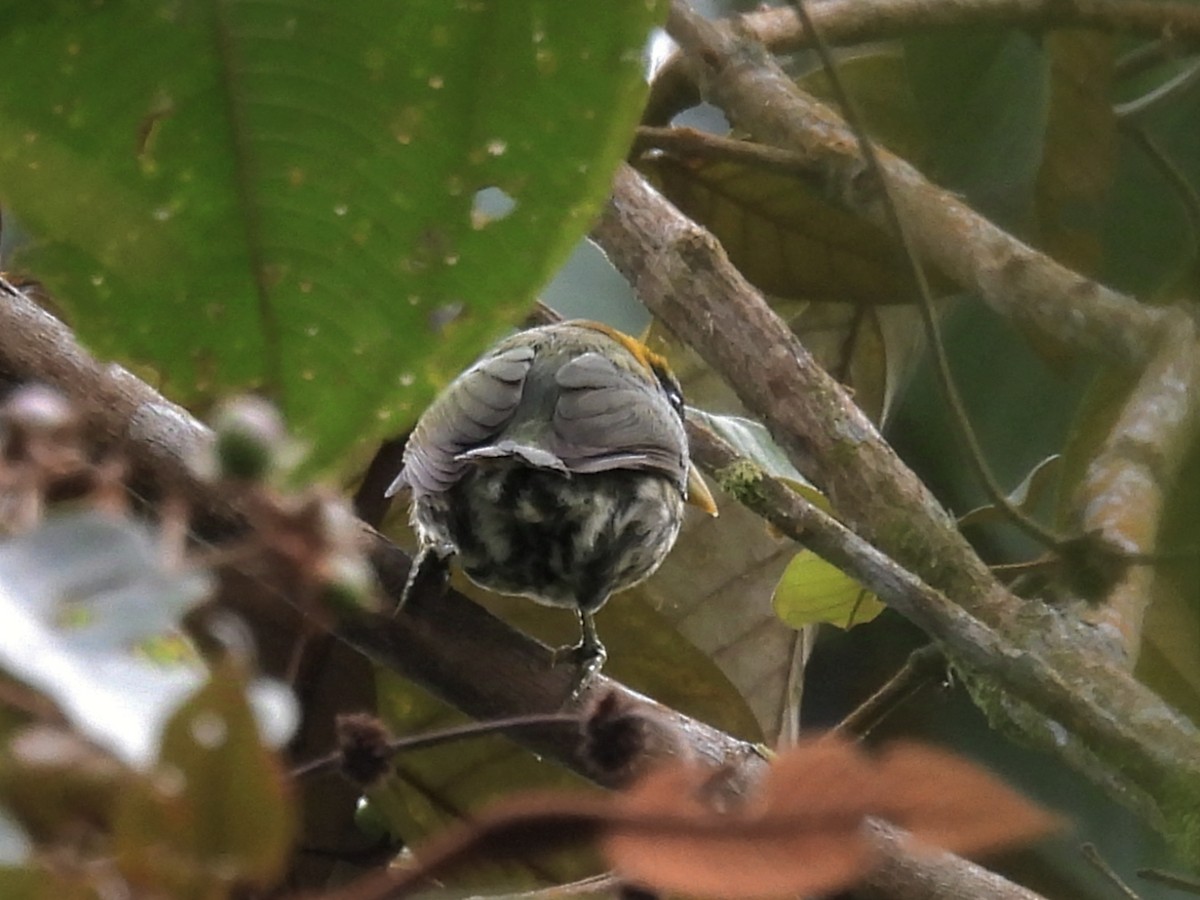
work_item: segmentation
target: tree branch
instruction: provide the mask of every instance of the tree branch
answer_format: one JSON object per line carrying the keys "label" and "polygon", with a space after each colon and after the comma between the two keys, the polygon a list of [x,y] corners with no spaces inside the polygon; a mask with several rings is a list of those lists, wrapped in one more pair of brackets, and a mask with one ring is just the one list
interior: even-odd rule
{"label": "tree branch", "polygon": [[[1055,607],[1013,597],[992,581],[939,509],[877,438],[813,369],[811,359],[732,268],[712,239],[653,206],[663,202],[626,172],[618,180],[618,197],[596,235],[656,313],[730,382],[807,476],[823,488],[848,524],[996,631],[1001,655],[1030,652],[1038,670],[1023,693],[1015,676],[993,671],[972,684],[976,698],[997,724],[1009,724],[1066,758],[1142,811],[1173,840],[1195,850],[1200,840],[1176,791],[1185,783],[1193,804],[1200,793],[1199,772],[1181,760],[1196,756],[1197,730],[1130,677],[1152,573],[1140,564],[1156,540],[1165,496],[1197,431],[1200,366],[1194,322],[1180,309],[1145,307],[1056,263],[992,225],[897,157],[880,152],[882,173],[920,256],[981,297],[999,313],[1073,347],[1141,370],[1133,395],[1123,406],[1079,492],[1080,524],[1100,543],[1132,551],[1130,560],[1113,556],[1116,588],[1104,581],[1092,596],[1108,596],[1108,603],[1093,608],[1078,602]],[[710,22],[675,0],[667,27],[682,47],[702,91],[741,129],[788,154],[772,163],[785,163],[827,199],[885,228],[887,216],[874,170],[863,165],[853,135],[836,115],[798,89],[737,23]],[[1085,722],[1066,724],[1048,695],[1037,693],[1048,672],[1095,700]],[[1166,756],[1136,734],[1147,702],[1180,755]],[[1128,769],[1127,740],[1140,745],[1136,776]],[[1118,720],[1117,732],[1087,731],[1106,717]],[[1101,8],[1097,5],[1068,3],[1062,9]]]}
{"label": "tree branch", "polygon": [[[880,160],[900,214],[921,257],[964,288],[978,294],[995,311],[1073,347],[1128,364],[1144,363],[1169,312],[1139,305],[1126,296],[1079,275],[1023,243],[974,212],[955,195],[932,184],[908,163],[880,148]],[[700,17],[682,0],[674,0],[667,28],[689,57],[704,96],[722,108],[733,123],[760,141],[792,151],[809,162],[812,180],[825,198],[886,229],[888,224],[878,185],[865,167],[854,136],[837,114],[796,87],[757,43],[738,35],[729,24]]]}
{"label": "tree branch", "polygon": [[[1200,9],[1191,3],[1144,0],[928,0],[891,0],[882,4],[865,4],[856,0],[827,0],[811,5],[810,13],[815,25],[831,44],[855,44],[945,28],[1011,27],[1032,30],[1063,28],[1082,28],[1135,35],[1150,39],[1165,38],[1182,50],[1200,48]],[[737,29],[746,36],[759,41],[776,53],[794,52],[812,44],[793,9],[780,7],[743,14],[735,20]]]}
{"label": "tree branch", "polygon": [[866,900],[960,900],[967,897],[995,900],[1040,900],[1040,896],[994,873],[941,851],[916,854],[906,853],[903,842],[903,833],[884,823],[872,822],[871,836],[876,848],[884,854],[888,864],[877,872],[863,889],[854,891],[854,896]]}
{"label": "tree branch", "polygon": [[[83,350],[66,327],[23,296],[5,293],[0,304],[0,380],[42,382],[58,389],[78,406],[97,449],[123,453],[143,491],[171,491],[188,499],[207,539],[219,539],[245,527],[237,499],[198,479],[187,463],[211,441],[209,429],[120,366],[101,364]],[[557,710],[573,684],[573,671],[550,668],[550,649],[510,627],[459,593],[450,590],[435,604],[415,601],[398,616],[350,614],[339,623],[336,636],[380,665],[412,679],[466,713],[480,719]],[[882,862],[864,882],[875,896],[904,898],[933,895],[948,879],[979,896],[1003,886],[1005,897],[1039,900],[1037,896],[952,854],[940,854],[934,865],[913,857],[900,844],[895,829],[880,828],[893,837],[881,844]],[[767,765],[754,747],[639,695],[600,675],[588,689],[588,695],[614,690],[625,702],[643,705],[678,736],[681,748],[695,758],[737,773],[728,785],[753,783]],[[385,595],[394,603],[403,589],[411,559],[382,536],[363,525],[363,539]],[[599,773],[582,755],[577,741],[564,738],[561,728],[521,735],[523,744],[593,780]]]}
{"label": "tree branch", "polygon": [[1200,799],[1200,732],[1119,666],[1103,637],[1052,607],[1009,594],[990,574],[925,487],[894,454],[842,389],[817,365],[786,326],[730,263],[717,242],[655,192],[628,166],[617,174],[613,198],[592,234],[655,315],[721,373],[747,407],[762,419],[802,472],[825,490],[849,529],[808,508],[786,487],[697,446],[697,459],[717,470],[722,485],[785,531],[864,583],[941,643],[966,676],[976,698],[997,725],[1006,724],[1071,763],[1143,813],[1151,823],[1194,852],[1200,839],[1186,824]]}
{"label": "tree branch", "polygon": [[1120,407],[1119,413],[1081,479],[1074,502],[1080,534],[1102,535],[1106,544],[1143,562],[1129,567],[1100,605],[1082,605],[1077,611],[1082,619],[1107,629],[1119,645],[1129,668],[1136,662],[1146,610],[1153,597],[1153,554],[1172,551],[1172,547],[1158,547],[1158,536],[1171,486],[1177,483],[1188,450],[1194,445],[1200,426],[1200,345],[1195,324],[1188,317],[1178,317],[1175,328],[1166,334]]}
{"label": "tree branch", "polygon": [[[188,462],[200,457],[212,438],[208,428],[120,366],[101,364],[82,349],[68,328],[22,296],[5,294],[0,299],[0,377],[15,381],[38,381],[62,391],[81,411],[90,441],[98,453],[118,453],[131,464],[133,489],[142,496],[176,495],[188,500],[195,530],[204,541],[223,541],[247,529],[238,496],[200,479]],[[575,672],[570,666],[552,667],[552,650],[512,628],[457,592],[449,589],[437,603],[422,603],[418,598],[398,616],[364,613],[348,614],[335,629],[337,637],[378,663],[416,682],[474,718],[487,719],[558,711],[571,692]],[[692,750],[702,759],[737,768],[759,758],[753,747],[641,696],[601,676],[587,692],[589,696],[615,690],[630,704],[649,704],[653,713],[688,737]],[[363,524],[362,541],[387,598],[396,604],[407,578],[410,557],[382,536]],[[530,747],[586,774],[587,763],[579,754],[578,742],[558,730],[529,736]],[[273,593],[248,609],[254,615],[259,605],[277,607],[288,598]],[[260,643],[270,644],[279,638],[266,630],[268,626],[254,629]]]}
{"label": "tree branch", "polygon": [[[1163,322],[1147,336],[1146,368],[1106,439],[1078,494],[1080,533],[1098,538],[1094,546],[1112,547],[1131,556],[1145,558],[1155,547],[1166,491],[1176,482],[1184,454],[1196,437],[1199,413],[1188,397],[1200,397],[1200,356],[1196,351],[1196,327],[1191,319],[1176,309],[1163,312]],[[1152,596],[1153,570],[1143,565],[1125,567],[1103,605],[1079,604],[1082,620],[1106,627],[1130,669],[1136,660],[1146,608]],[[890,233],[898,233],[910,254],[911,227],[895,215],[893,180],[889,171],[881,172],[880,149],[866,142],[860,125],[854,124],[848,97],[840,97],[869,173],[884,176],[878,195]],[[937,333],[930,336],[943,382],[981,480],[994,504],[1006,503],[986,466],[957,396]],[[681,140],[664,135],[669,129],[641,129],[641,138],[657,140],[660,146],[680,143],[683,154],[734,151],[749,159],[755,153],[743,142],[684,133]],[[804,170],[808,155],[765,145],[756,164],[813,178]],[[1064,305],[1073,308],[1077,317],[1091,317],[1096,312],[1065,298]],[[1017,524],[1037,537],[1040,528],[1034,520],[1019,517]],[[1195,80],[1195,66],[1170,84],[1182,84]],[[927,327],[935,333],[937,325],[925,305]],[[1124,301],[1131,311],[1145,309],[1130,298]],[[977,4],[961,4],[963,11],[981,12]],[[1047,267],[1058,265],[1046,256],[1037,263]],[[1118,563],[1110,559],[1097,561],[1116,570]],[[740,84],[750,81],[749,77],[730,76]],[[814,41],[819,52],[825,47],[823,40]],[[1153,93],[1167,95],[1169,85]],[[689,15],[680,3],[679,16]],[[1043,11],[1058,16],[1059,8]],[[788,10],[800,22],[804,17]]]}

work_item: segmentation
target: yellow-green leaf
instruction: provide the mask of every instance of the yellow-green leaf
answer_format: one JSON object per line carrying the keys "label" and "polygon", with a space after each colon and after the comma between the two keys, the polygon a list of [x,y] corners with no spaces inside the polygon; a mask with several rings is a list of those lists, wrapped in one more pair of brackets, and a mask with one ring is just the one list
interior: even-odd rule
{"label": "yellow-green leaf", "polygon": [[840,570],[810,551],[804,550],[796,555],[786,569],[776,589],[773,601],[776,614],[791,627],[800,628],[817,623],[828,623],[844,629],[870,621],[880,614],[886,607],[876,596]]}

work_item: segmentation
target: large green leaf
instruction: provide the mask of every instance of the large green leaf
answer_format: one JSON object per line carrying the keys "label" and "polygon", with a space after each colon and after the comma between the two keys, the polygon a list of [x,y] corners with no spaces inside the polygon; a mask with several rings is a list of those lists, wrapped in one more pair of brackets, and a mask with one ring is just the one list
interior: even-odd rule
{"label": "large green leaf", "polygon": [[101,354],[153,365],[174,398],[194,403],[235,388],[257,387],[275,396],[321,465],[340,456],[353,441],[400,429],[446,381],[527,304],[590,223],[628,140],[644,95],[642,48],[665,3],[619,0],[602,9],[551,0],[411,0],[402,4],[373,0],[318,4],[290,0],[120,0],[105,3],[0,1],[0,52],[7,73],[0,97],[0,197],[31,236],[14,261],[56,290],[82,335]]}

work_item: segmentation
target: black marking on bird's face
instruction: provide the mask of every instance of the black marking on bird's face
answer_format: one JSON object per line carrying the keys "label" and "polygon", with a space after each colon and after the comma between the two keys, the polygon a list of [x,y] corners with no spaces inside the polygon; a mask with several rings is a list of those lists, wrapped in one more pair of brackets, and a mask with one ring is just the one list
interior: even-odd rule
{"label": "black marking on bird's face", "polygon": [[684,414],[684,400],[681,386],[673,374],[663,366],[655,362],[650,362],[650,368],[667,397],[668,401],[672,407],[682,418]]}

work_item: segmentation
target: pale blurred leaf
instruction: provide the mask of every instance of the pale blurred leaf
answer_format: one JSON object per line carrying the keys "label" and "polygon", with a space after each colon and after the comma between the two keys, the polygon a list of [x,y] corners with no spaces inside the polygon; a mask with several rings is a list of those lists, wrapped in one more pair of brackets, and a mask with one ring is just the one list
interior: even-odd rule
{"label": "pale blurred leaf", "polygon": [[[56,515],[36,530],[3,542],[0,551],[0,667],[53,699],[78,729],[129,764],[144,767],[155,758],[160,730],[177,705],[207,676],[196,659],[167,666],[154,663],[139,651],[142,642],[175,631],[179,616],[207,592],[207,579],[199,573],[168,569],[152,532],[138,524],[91,511]],[[286,740],[295,726],[296,710],[287,689],[262,680],[253,687],[262,728],[277,743]]]}
{"label": "pale blurred leaf", "polygon": [[27,859],[30,853],[32,846],[28,836],[22,827],[4,808],[0,806],[0,867],[19,864]]}

